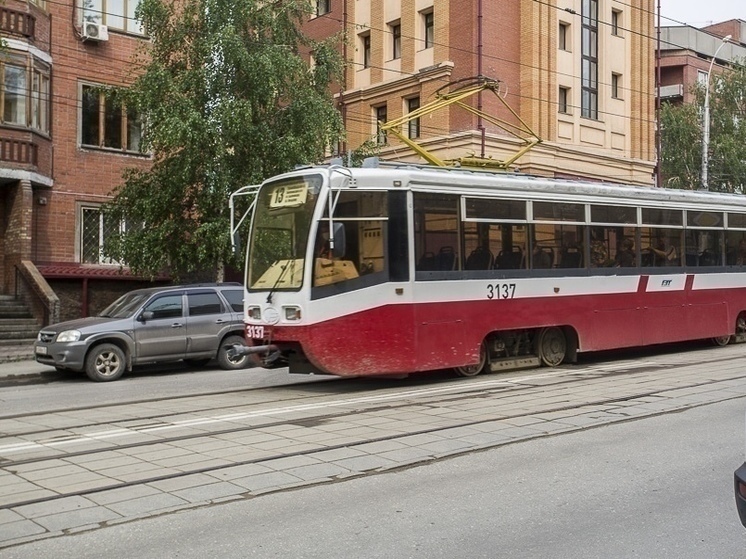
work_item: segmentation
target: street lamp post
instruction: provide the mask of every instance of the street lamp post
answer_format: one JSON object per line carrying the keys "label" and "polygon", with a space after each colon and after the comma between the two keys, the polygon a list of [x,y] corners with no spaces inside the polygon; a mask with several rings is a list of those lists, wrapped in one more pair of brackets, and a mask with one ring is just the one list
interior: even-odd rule
{"label": "street lamp post", "polygon": [[701,177],[703,190],[708,190],[708,154],[710,127],[709,104],[709,85],[711,72],[717,55],[723,46],[730,41],[732,35],[728,35],[723,38],[713,56],[709,68],[705,84],[705,96],[703,116],[703,131],[702,154],[702,164]]}

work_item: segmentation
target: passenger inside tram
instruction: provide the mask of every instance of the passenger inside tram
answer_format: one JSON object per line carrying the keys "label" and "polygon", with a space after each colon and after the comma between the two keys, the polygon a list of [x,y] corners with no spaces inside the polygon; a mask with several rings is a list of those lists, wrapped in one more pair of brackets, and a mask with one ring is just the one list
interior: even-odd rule
{"label": "passenger inside tram", "polygon": [[654,265],[658,267],[665,266],[676,266],[680,264],[677,249],[672,243],[670,237],[666,235],[662,235],[657,238],[655,245],[650,247],[650,251],[654,256]]}
{"label": "passenger inside tram", "polygon": [[741,266],[746,265],[746,238],[741,238],[738,243],[738,246],[729,251],[727,261],[728,265],[737,266]]}
{"label": "passenger inside tram", "polygon": [[615,266],[623,268],[635,267],[636,263],[636,256],[634,248],[634,242],[629,238],[624,238],[621,242],[621,244],[615,258]]}

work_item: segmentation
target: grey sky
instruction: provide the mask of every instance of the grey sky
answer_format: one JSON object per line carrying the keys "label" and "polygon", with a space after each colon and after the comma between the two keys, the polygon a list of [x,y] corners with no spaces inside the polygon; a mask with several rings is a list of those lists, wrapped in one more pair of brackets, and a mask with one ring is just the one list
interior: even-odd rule
{"label": "grey sky", "polygon": [[[739,19],[746,20],[746,2],[739,0],[660,0],[661,8],[661,26],[677,25],[681,22],[697,27],[702,27],[710,24],[732,19]],[[656,9],[659,1],[655,0]],[[665,18],[670,18],[677,21],[672,21]]]}

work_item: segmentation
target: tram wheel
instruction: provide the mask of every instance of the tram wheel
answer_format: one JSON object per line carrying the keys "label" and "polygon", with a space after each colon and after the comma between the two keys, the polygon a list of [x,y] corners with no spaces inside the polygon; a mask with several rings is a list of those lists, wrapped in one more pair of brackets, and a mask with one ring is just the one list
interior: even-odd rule
{"label": "tram wheel", "polygon": [[536,351],[543,364],[552,367],[560,365],[565,359],[567,351],[567,340],[562,330],[557,327],[549,327],[541,330],[538,334],[536,346]]}
{"label": "tram wheel", "polygon": [[480,356],[479,361],[477,364],[460,367],[456,367],[455,371],[458,376],[465,377],[474,377],[481,373],[485,367],[487,362],[487,349],[485,344],[483,341],[480,347]]}
{"label": "tram wheel", "polygon": [[711,339],[712,343],[716,346],[722,347],[727,345],[731,342],[731,337],[732,336],[729,335],[725,336],[715,337]]}

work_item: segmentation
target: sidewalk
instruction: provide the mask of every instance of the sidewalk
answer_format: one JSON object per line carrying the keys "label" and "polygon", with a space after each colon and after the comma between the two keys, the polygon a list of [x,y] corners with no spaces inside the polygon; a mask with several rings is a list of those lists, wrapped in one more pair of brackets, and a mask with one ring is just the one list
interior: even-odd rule
{"label": "sidewalk", "polygon": [[49,366],[38,363],[32,359],[23,359],[14,361],[0,361],[0,387],[4,384],[15,382],[21,382],[33,380],[38,380],[46,374],[51,374],[58,375],[54,368]]}

